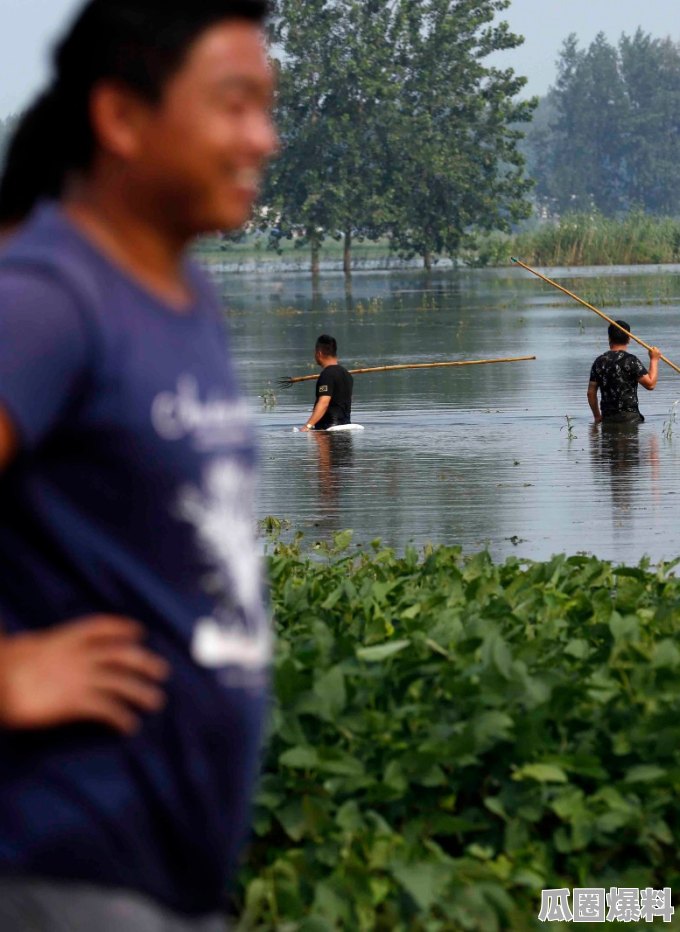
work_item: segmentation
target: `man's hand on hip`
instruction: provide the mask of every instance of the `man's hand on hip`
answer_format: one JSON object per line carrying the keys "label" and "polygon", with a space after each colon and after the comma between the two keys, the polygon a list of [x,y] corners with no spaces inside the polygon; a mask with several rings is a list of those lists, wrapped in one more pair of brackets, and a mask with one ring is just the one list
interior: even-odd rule
{"label": "man's hand on hip", "polygon": [[160,686],[170,673],[168,662],[142,646],[144,629],[133,620],[111,615],[92,615],[43,631],[4,636],[0,638],[0,726],[9,729],[32,729],[50,727],[82,721],[99,722],[125,734],[133,733],[138,727],[140,713],[160,710],[164,703],[164,694]]}

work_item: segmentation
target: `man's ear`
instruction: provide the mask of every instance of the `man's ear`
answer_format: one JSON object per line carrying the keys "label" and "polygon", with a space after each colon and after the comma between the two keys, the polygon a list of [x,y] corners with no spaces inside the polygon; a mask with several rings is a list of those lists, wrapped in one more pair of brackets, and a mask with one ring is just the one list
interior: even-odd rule
{"label": "man's ear", "polygon": [[103,150],[117,156],[125,161],[134,159],[143,147],[142,139],[144,126],[149,117],[149,105],[136,94],[122,84],[114,82],[102,82],[93,89],[90,101],[90,112],[93,129],[97,143]]}

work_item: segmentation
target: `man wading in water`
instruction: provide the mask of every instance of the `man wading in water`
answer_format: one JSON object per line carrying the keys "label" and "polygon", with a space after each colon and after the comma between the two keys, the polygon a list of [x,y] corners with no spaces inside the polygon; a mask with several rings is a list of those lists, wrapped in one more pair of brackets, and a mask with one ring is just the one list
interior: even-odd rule
{"label": "man wading in water", "polygon": [[[596,423],[638,423],[645,421],[638,408],[637,388],[638,384],[651,391],[656,387],[658,376],[658,361],[662,352],[654,346],[649,351],[650,360],[649,373],[637,357],[627,352],[629,338],[624,331],[630,331],[630,325],[621,319],[608,326],[608,332],[610,349],[595,360],[591,369],[587,398]],[[600,402],[598,405],[598,389],[600,393]]]}
{"label": "man wading in water", "polygon": [[344,367],[338,364],[337,355],[337,342],[333,337],[323,334],[318,338],[315,348],[315,362],[323,368],[316,384],[315,403],[312,414],[303,430],[324,430],[331,427],[349,424],[351,420],[351,412],[353,377]]}
{"label": "man wading in water", "polygon": [[272,80],[263,39],[261,0],[90,0],[56,51],[52,84],[23,120],[0,191],[0,222],[12,231],[0,249],[0,931],[5,932],[210,932],[223,929],[227,891],[248,823],[267,699],[271,636],[263,605],[253,515],[255,450],[252,426],[240,394],[217,294],[184,249],[200,232],[238,228],[248,218],[265,162],[277,145],[270,117]]}

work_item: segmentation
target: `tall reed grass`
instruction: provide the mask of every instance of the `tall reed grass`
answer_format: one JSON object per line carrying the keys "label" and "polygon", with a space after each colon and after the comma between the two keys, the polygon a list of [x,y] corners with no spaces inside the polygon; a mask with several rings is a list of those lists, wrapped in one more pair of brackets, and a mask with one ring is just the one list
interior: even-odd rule
{"label": "tall reed grass", "polygon": [[471,265],[480,266],[506,264],[514,254],[530,264],[575,266],[590,265],[619,265],[672,263],[680,261],[680,219],[652,216],[639,211],[620,219],[607,218],[600,215],[576,214],[563,217],[559,223],[547,223],[533,230],[508,236],[491,234],[478,240],[475,247],[462,258]]}

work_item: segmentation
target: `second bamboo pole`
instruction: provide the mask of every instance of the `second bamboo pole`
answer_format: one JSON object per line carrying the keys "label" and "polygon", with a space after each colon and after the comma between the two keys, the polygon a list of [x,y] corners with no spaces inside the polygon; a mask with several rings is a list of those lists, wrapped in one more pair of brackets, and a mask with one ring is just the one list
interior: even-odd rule
{"label": "second bamboo pole", "polygon": [[[537,356],[523,356],[516,357],[475,360],[451,361],[432,363],[396,364],[348,370],[350,374],[359,374],[410,369],[418,369],[452,367],[492,364],[535,360]],[[280,379],[281,385],[290,385],[300,382],[318,379],[318,374],[299,377]]]}
{"label": "second bamboo pole", "polygon": [[[551,279],[529,266],[517,258],[511,257],[511,261],[570,297],[578,303],[594,312],[609,323],[615,326],[622,332],[649,351],[653,348],[643,340],[632,333],[619,326],[616,321],[597,308]],[[680,368],[663,355],[659,358],[675,371],[680,374]]]}

